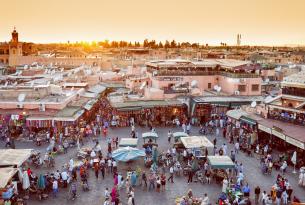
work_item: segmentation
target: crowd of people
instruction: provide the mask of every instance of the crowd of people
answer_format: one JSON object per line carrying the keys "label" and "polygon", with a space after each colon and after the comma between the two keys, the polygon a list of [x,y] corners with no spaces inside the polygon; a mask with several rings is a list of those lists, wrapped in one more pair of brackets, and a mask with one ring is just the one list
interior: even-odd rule
{"label": "crowd of people", "polygon": [[[135,190],[140,187],[150,192],[154,191],[160,193],[165,192],[169,184],[175,184],[175,177],[184,177],[187,184],[199,182],[210,184],[215,181],[222,183],[221,192],[218,199],[218,204],[246,205],[251,204],[250,199],[251,188],[245,179],[245,171],[243,163],[237,159],[242,149],[250,157],[255,154],[261,158],[260,164],[263,173],[271,173],[273,167],[278,167],[282,175],[278,175],[270,193],[266,191],[261,191],[259,186],[255,187],[254,192],[255,204],[269,205],[273,203],[280,204],[287,204],[291,201],[298,201],[296,197],[292,198],[293,189],[285,176],[288,165],[285,160],[275,161],[272,156],[271,145],[257,143],[253,147],[249,140],[251,133],[241,127],[238,131],[225,116],[215,116],[200,127],[199,132],[203,134],[214,135],[213,143],[214,147],[210,154],[217,155],[228,155],[234,163],[234,169],[218,170],[213,170],[206,159],[198,159],[192,151],[187,149],[179,150],[172,141],[173,135],[172,131],[168,131],[168,150],[159,150],[157,162],[150,165],[148,171],[137,169],[123,174],[118,168],[118,162],[112,158],[112,153],[118,146],[119,136],[109,136],[108,130],[113,120],[113,112],[107,101],[101,101],[101,107],[92,121],[66,127],[55,133],[50,130],[45,133],[45,141],[48,145],[44,158],[34,157],[36,165],[46,164],[50,168],[55,167],[56,155],[61,152],[65,154],[72,147],[77,147],[79,152],[86,141],[93,140],[95,145],[90,150],[86,150],[79,164],[72,159],[59,170],[44,174],[37,174],[29,168],[23,171],[29,178],[29,186],[25,189],[28,194],[37,194],[41,200],[51,195],[56,198],[62,190],[69,189],[69,197],[72,201],[77,198],[80,186],[83,191],[90,191],[89,177],[103,180],[106,177],[113,177],[113,187],[105,187],[104,196],[104,205],[117,205],[123,202],[132,205],[136,205]],[[209,197],[206,193],[199,197],[194,196],[192,190],[188,190],[185,195],[181,197],[177,203],[181,205],[191,205],[196,204],[207,205],[211,204]],[[186,120],[176,119],[172,122],[184,132],[192,133],[192,124]],[[131,127],[130,136],[134,138],[138,137],[134,121],[131,117],[127,123]],[[146,146],[147,158],[153,158],[154,146]],[[99,137],[103,137],[107,144],[107,150],[103,150],[99,142]],[[12,146],[11,138],[7,136],[6,146]],[[209,156],[209,152],[206,148],[203,152],[204,157]],[[220,137],[226,138],[225,143],[219,143]],[[217,179],[219,171],[223,173],[221,180]],[[119,195],[124,188],[126,196]],[[156,128],[150,126],[151,131],[156,132]],[[40,181],[44,181],[44,186],[40,186]],[[236,197],[236,193],[241,193],[240,197]],[[228,146],[227,141],[233,145]],[[94,173],[92,177],[90,171]]]}

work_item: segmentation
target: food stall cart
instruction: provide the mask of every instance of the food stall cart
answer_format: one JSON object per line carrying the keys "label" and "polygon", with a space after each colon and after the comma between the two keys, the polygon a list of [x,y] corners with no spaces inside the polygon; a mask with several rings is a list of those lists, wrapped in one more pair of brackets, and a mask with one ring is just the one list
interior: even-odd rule
{"label": "food stall cart", "polygon": [[183,147],[183,145],[180,139],[183,137],[189,137],[189,135],[187,133],[183,132],[174,132],[173,135],[174,141],[174,145],[176,149],[182,149]]}
{"label": "food stall cart", "polygon": [[183,145],[185,149],[191,149],[193,154],[195,157],[199,157],[204,156],[203,152],[202,154],[203,148],[212,148],[214,147],[213,143],[204,136],[192,136],[190,137],[182,137],[180,138]]}
{"label": "food stall cart", "polygon": [[137,147],[138,141],[138,139],[136,138],[121,138],[120,142],[119,143],[119,148],[124,147]]}
{"label": "food stall cart", "polygon": [[[158,137],[157,133],[153,132],[146,132],[142,134],[142,137],[144,141],[143,147],[146,148],[148,145],[152,147],[153,146],[158,146],[157,141]],[[148,142],[145,142],[145,140],[148,140]],[[154,143],[152,142],[154,139]]]}
{"label": "food stall cart", "polygon": [[225,169],[232,169],[235,167],[234,163],[229,156],[208,156],[207,158],[212,170],[213,170],[212,175],[214,179],[215,177],[216,182],[219,183],[226,177],[227,177],[227,173],[226,173]]}

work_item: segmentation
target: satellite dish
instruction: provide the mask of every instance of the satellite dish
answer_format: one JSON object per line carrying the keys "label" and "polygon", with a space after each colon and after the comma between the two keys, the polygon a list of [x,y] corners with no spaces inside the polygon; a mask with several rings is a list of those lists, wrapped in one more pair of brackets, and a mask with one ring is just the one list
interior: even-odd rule
{"label": "satellite dish", "polygon": [[28,65],[24,65],[24,70],[28,69]]}
{"label": "satellite dish", "polygon": [[34,85],[34,81],[32,81],[30,85],[30,87],[33,87]]}
{"label": "satellite dish", "polygon": [[217,91],[217,90],[219,86],[218,85],[214,85],[213,88],[213,89]]}
{"label": "satellite dish", "polygon": [[22,93],[18,95],[18,101],[20,102],[24,102],[26,95],[27,94]]}
{"label": "satellite dish", "polygon": [[219,86],[218,85],[216,91],[219,92],[220,92],[222,88]]}
{"label": "satellite dish", "polygon": [[254,101],[251,103],[251,107],[254,108],[255,108],[257,104],[256,101]]}
{"label": "satellite dish", "polygon": [[198,87],[198,81],[194,80],[191,82],[191,87],[194,88]]}

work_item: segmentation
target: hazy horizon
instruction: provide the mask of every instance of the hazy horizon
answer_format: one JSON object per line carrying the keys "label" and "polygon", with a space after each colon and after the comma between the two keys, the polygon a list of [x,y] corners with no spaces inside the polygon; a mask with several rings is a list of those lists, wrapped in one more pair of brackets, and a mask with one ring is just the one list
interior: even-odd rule
{"label": "hazy horizon", "polygon": [[229,45],[236,45],[236,37],[239,32],[242,36],[242,45],[273,46],[305,46],[305,1],[301,0],[258,0],[254,1],[234,0],[191,0],[187,1],[179,0],[156,0],[152,1],[144,0],[92,0],[82,1],[64,0],[43,1],[33,0],[22,1],[16,0],[1,0],[2,9],[0,25],[0,42],[9,41],[11,32],[16,25],[20,41],[39,43],[59,43],[88,41],[119,40],[143,42],[144,39],[153,39],[157,41],[174,40],[181,42],[186,41],[193,43],[207,44],[216,46],[223,42]]}

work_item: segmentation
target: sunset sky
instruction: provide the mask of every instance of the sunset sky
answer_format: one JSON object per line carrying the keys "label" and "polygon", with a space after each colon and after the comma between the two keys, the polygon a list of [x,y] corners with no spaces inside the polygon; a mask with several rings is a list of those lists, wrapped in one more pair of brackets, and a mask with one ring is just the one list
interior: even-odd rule
{"label": "sunset sky", "polygon": [[9,41],[10,33],[15,25],[20,35],[20,41],[42,42],[61,42],[90,41],[94,40],[99,41],[106,39],[111,40],[144,41],[142,39],[171,40],[197,42],[218,45],[222,42],[232,45],[236,44],[236,33],[242,33],[242,44],[261,45],[305,44],[305,0],[84,0],[0,0],[1,9],[0,14],[0,41]]}

